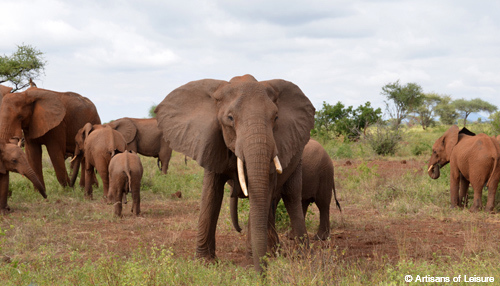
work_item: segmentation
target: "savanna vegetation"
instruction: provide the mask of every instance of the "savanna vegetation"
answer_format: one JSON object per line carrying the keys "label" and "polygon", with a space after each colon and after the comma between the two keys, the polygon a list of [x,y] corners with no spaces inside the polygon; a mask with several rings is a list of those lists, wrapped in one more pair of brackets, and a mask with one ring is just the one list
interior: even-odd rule
{"label": "savanna vegetation", "polygon": [[[34,189],[30,182],[17,174],[11,173],[9,205],[14,212],[0,216],[0,281],[5,285],[316,285],[405,285],[405,276],[411,275],[414,282],[419,277],[460,277],[459,284],[468,285],[465,277],[494,277],[496,283],[500,280],[500,219],[497,214],[470,213],[467,209],[449,209],[449,166],[444,166],[439,180],[432,180],[426,173],[432,143],[448,129],[448,124],[467,119],[458,107],[451,107],[452,97],[433,94],[423,94],[416,84],[402,86],[398,81],[384,86],[383,92],[387,93],[387,108],[394,112],[390,119],[382,121],[382,110],[372,108],[369,102],[356,108],[346,107],[340,102],[333,106],[326,102],[317,114],[317,123],[311,135],[323,145],[334,162],[337,194],[344,211],[331,207],[332,233],[329,240],[312,242],[310,253],[303,257],[297,255],[295,245],[286,238],[288,223],[285,208],[280,205],[277,212],[277,225],[282,245],[281,251],[270,258],[265,278],[259,277],[245,259],[246,245],[246,231],[240,234],[233,230],[229,215],[229,190],[226,191],[217,229],[217,248],[218,262],[209,264],[194,259],[196,234],[203,169],[175,151],[167,175],[162,175],[156,165],[156,159],[140,156],[145,169],[141,189],[141,216],[135,217],[130,212],[130,206],[124,207],[125,216],[121,219],[113,218],[113,207],[99,199],[102,189],[101,181],[92,201],[85,200],[82,187],[64,188],[58,183],[46,152],[43,163],[48,199],[44,200]],[[468,123],[467,128],[474,132],[497,135],[499,131],[498,112],[492,115],[492,122]],[[315,233],[319,218],[316,207],[311,207],[305,221],[310,234]],[[239,211],[240,221],[245,229],[249,206],[247,200],[241,200]],[[483,192],[483,201],[486,202],[487,192]]]}

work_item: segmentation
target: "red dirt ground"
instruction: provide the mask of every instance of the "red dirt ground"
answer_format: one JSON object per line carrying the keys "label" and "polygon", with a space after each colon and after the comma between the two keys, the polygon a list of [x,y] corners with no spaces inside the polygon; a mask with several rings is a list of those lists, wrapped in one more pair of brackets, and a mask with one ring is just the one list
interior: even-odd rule
{"label": "red dirt ground", "polygon": [[[331,220],[335,222],[330,241],[324,242],[314,242],[315,247],[335,249],[344,253],[345,259],[387,259],[394,262],[402,256],[432,260],[435,254],[453,257],[465,252],[473,252],[484,248],[482,241],[489,240],[500,242],[500,220],[496,214],[486,221],[464,222],[453,219],[436,219],[428,217],[392,218],[372,210],[360,209],[341,201],[343,209],[342,216],[332,203],[331,212]],[[125,217],[117,223],[104,220],[100,223],[82,221],[80,225],[73,225],[68,232],[83,243],[87,237],[88,232],[98,230],[106,250],[121,255],[127,255],[140,246],[164,246],[172,248],[175,256],[191,259],[195,254],[196,225],[199,211],[198,202],[187,202],[181,198],[169,202],[169,204],[152,204],[145,200],[140,204],[144,214],[138,218],[132,217],[127,207]],[[217,234],[217,254],[219,259],[241,265],[248,265],[245,258],[246,248],[246,235],[238,233],[229,226],[219,223]],[[410,161],[369,161],[365,163],[369,166],[377,165],[377,173],[383,177],[399,176],[409,171],[422,175],[425,162],[409,160]],[[355,172],[361,161],[336,161],[336,177],[341,176],[348,170]],[[281,235],[280,239],[287,246],[290,242]],[[315,229],[309,229],[310,237],[314,234]],[[313,228],[317,227],[316,221]]]}

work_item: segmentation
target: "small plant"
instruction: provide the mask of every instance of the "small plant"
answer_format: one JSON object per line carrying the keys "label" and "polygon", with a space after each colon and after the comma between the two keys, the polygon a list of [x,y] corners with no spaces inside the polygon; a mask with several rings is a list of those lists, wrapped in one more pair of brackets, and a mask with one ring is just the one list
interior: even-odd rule
{"label": "small plant", "polygon": [[379,124],[374,128],[374,132],[366,135],[365,139],[369,145],[377,155],[381,155],[383,156],[390,155],[394,155],[399,148],[399,144],[402,140],[402,131],[399,129],[392,129],[388,127]]}

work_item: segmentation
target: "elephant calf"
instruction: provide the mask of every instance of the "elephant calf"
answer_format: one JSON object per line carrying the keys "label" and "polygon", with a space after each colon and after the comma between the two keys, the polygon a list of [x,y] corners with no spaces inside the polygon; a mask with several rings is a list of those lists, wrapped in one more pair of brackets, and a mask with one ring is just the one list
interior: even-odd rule
{"label": "elephant calf", "polygon": [[[330,205],[332,197],[332,190],[337,207],[342,210],[336,196],[334,181],[334,167],[331,159],[320,143],[310,138],[304,149],[302,156],[302,210],[305,217],[309,205],[313,202],[316,204],[320,212],[320,223],[315,239],[326,240],[330,234],[330,222],[329,218]],[[238,196],[242,198],[242,193],[236,194],[231,191],[232,195],[230,207],[232,222],[235,229],[239,232],[242,230],[238,222],[237,211],[237,202]]]}
{"label": "elephant calf", "polygon": [[133,204],[131,210],[137,217],[140,213],[140,189],[143,172],[143,168],[139,156],[134,151],[126,151],[123,153],[116,154],[111,160],[109,166],[109,190],[108,197],[109,201],[114,202],[114,215],[122,218],[122,201],[126,201],[126,196],[129,191],[132,193]]}
{"label": "elephant calf", "polygon": [[[82,159],[85,166],[85,196],[92,200],[92,187],[93,183],[94,167],[102,179],[103,185],[104,197],[108,197],[109,183],[108,167],[112,157],[117,153],[125,152],[127,144],[121,133],[108,126],[96,124],[94,125],[87,123],[84,127],[80,129],[75,137],[76,144],[74,161],[76,160],[73,171],[73,175],[71,181],[73,184],[78,173],[78,167]],[[82,176],[84,175],[82,171]]]}
{"label": "elephant calf", "polygon": [[6,213],[10,211],[10,209],[7,204],[7,200],[9,195],[9,172],[16,172],[24,176],[30,180],[44,198],[47,198],[44,185],[40,181],[28,162],[27,157],[20,147],[15,144],[9,143],[0,143],[0,213]]}
{"label": "elephant calf", "polygon": [[440,177],[440,169],[450,162],[450,187],[451,207],[462,207],[466,205],[466,196],[470,184],[474,191],[473,204],[469,211],[476,212],[482,208],[482,190],[485,185],[488,189],[488,196],[485,211],[490,212],[494,211],[494,202],[497,189],[500,179],[500,145],[496,139],[483,133],[476,135],[464,128],[460,131],[457,125],[453,125],[439,138],[436,141],[432,147],[432,153],[428,167],[428,174],[432,179],[436,179]]}

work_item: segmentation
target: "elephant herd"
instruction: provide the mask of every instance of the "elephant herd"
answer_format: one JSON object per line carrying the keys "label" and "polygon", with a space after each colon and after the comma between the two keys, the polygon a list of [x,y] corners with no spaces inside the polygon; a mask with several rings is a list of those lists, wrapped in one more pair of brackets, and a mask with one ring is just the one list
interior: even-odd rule
{"label": "elephant herd", "polygon": [[[315,108],[299,87],[291,82],[279,79],[258,82],[252,75],[237,76],[229,81],[206,79],[190,82],[171,91],[156,108],[157,119],[122,118],[102,125],[94,104],[87,98],[75,93],[50,91],[33,86],[22,92],[11,93],[11,88],[0,85],[1,104],[0,109],[0,210],[3,214],[9,210],[7,203],[9,171],[21,173],[29,179],[45,199],[46,195],[42,171],[42,145],[46,146],[58,180],[62,186],[73,186],[81,167],[80,186],[84,187],[86,198],[92,199],[92,185],[97,183],[94,168],[102,179],[104,192],[108,203],[114,203],[114,214],[120,216],[127,192],[132,192],[132,213],[140,214],[140,183],[143,170],[138,154],[156,157],[163,174],[167,172],[172,149],[196,160],[204,170],[196,244],[196,256],[208,260],[216,259],[216,229],[226,182],[231,186],[231,217],[235,228],[240,230],[236,211],[238,198],[248,197],[250,206],[248,222],[247,249],[256,270],[261,273],[266,265],[265,254],[278,246],[278,239],[275,226],[275,212],[278,201],[282,199],[290,218],[293,236],[307,249],[309,241],[304,216],[310,203],[315,201],[320,211],[320,225],[315,239],[327,239],[330,234],[329,211],[333,193],[336,204],[340,207],[335,195],[333,163],[321,145],[309,137],[314,124]],[[481,209],[480,188],[486,183],[490,190],[495,190],[500,178],[499,157],[499,144],[493,145],[488,136],[467,134],[452,127],[434,145],[428,171],[432,178],[439,178],[439,168],[450,162],[452,183],[451,188],[452,205],[461,205],[469,181],[475,189],[473,210]],[[72,177],[67,174],[65,160],[71,156]],[[490,211],[493,207],[491,191],[486,209]],[[25,154],[17,144],[24,136]]]}

